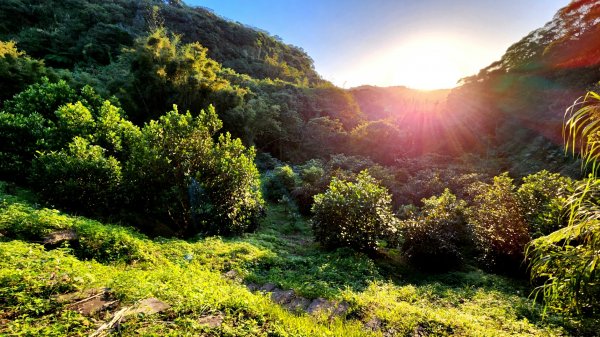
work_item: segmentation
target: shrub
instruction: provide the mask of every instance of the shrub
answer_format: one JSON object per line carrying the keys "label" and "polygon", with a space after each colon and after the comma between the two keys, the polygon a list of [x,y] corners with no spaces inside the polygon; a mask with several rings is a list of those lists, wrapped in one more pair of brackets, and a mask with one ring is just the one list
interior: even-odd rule
{"label": "shrub", "polygon": [[101,100],[90,87],[85,87],[78,93],[63,81],[52,83],[47,78],[40,83],[34,84],[4,103],[4,108],[0,115],[0,177],[9,180],[23,182],[29,173],[30,166],[36,151],[57,151],[63,149],[76,136],[87,137],[94,132],[94,117],[102,104]]}
{"label": "shrub", "polygon": [[341,180],[337,178],[333,178],[326,192],[315,196],[312,211],[314,215],[312,220],[315,239],[324,246],[329,248],[346,247],[362,251],[374,251],[377,247],[378,241],[394,239],[397,229],[397,220],[391,212],[391,197],[385,188],[381,187],[376,180],[369,175],[368,171],[364,170],[357,177],[355,182]]}
{"label": "shrub", "polygon": [[45,131],[45,120],[40,114],[34,113],[28,116],[23,115],[0,112],[0,179],[23,182],[29,174],[31,162],[38,147],[37,141],[43,138]]}
{"label": "shrub", "polygon": [[272,156],[270,153],[264,152],[258,152],[255,161],[256,165],[260,172],[265,172],[269,170],[272,170],[279,165],[280,165],[280,161]]}
{"label": "shrub", "polygon": [[462,249],[468,238],[466,223],[466,202],[456,198],[447,188],[440,196],[436,196],[423,200],[423,206],[420,214],[408,220],[402,222],[401,226],[403,239],[402,248],[410,263],[419,268],[427,270],[443,270],[450,269],[459,265],[462,259]]}
{"label": "shrub", "polygon": [[564,211],[564,205],[568,196],[573,192],[573,183],[571,179],[555,173],[553,174],[544,170],[537,173],[527,176],[523,178],[523,184],[518,188],[517,192],[524,214],[525,220],[528,222],[530,237],[535,238],[549,234],[557,230],[565,225],[567,220],[563,215]]}
{"label": "shrub", "polygon": [[525,246],[529,240],[527,227],[515,190],[512,179],[505,173],[494,178],[492,185],[481,183],[477,188],[478,192],[474,198],[474,203],[470,211],[470,223],[473,232],[475,244],[481,254],[481,260],[486,263],[486,267],[507,271],[514,270],[523,260]]}
{"label": "shrub", "polygon": [[265,178],[264,187],[265,197],[271,201],[278,201],[284,196],[288,197],[293,189],[295,188],[299,180],[298,176],[289,165],[284,165],[275,168],[274,170],[266,174]]}
{"label": "shrub", "polygon": [[299,166],[301,184],[292,191],[291,195],[301,214],[306,215],[310,215],[311,209],[314,202],[314,196],[325,191],[331,179],[331,178],[326,172],[321,161],[317,160],[311,160]]}
{"label": "shrub", "polygon": [[110,213],[115,205],[119,204],[120,189],[122,180],[120,163],[113,157],[106,157],[104,149],[98,146],[90,145],[88,141],[80,137],[75,137],[68,149],[57,152],[48,152],[42,153],[34,160],[30,180],[35,190],[41,194],[46,201],[54,205],[88,214],[104,215]]}
{"label": "shrub", "polygon": [[303,185],[304,184],[315,184],[325,175],[325,171],[322,163],[318,160],[310,160],[304,164],[299,167],[299,174]]}
{"label": "shrub", "polygon": [[135,212],[169,224],[179,234],[193,235],[199,232],[213,234],[234,234],[254,229],[261,213],[263,201],[261,196],[259,175],[254,162],[255,150],[245,148],[238,139],[233,140],[228,134],[220,136],[216,143],[213,138],[222,125],[213,108],[201,112],[198,117],[192,117],[191,113],[180,114],[174,105],[174,110],[161,117],[158,121],[152,121],[143,128],[139,141],[134,143],[131,156],[126,165],[125,175],[130,198],[130,205]]}
{"label": "shrub", "polygon": [[197,218],[197,223],[200,231],[208,234],[229,235],[253,231],[257,228],[258,221],[264,214],[264,203],[260,189],[260,175],[254,163],[255,152],[254,148],[246,148],[239,139],[232,139],[230,135],[227,133],[220,136],[208,163],[200,169],[196,176],[200,189],[204,193],[198,201],[192,204],[194,214]]}

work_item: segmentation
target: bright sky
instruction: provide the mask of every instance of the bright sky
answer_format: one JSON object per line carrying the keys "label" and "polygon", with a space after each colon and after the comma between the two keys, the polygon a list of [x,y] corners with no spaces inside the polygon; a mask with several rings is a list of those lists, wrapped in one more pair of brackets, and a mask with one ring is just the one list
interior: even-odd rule
{"label": "bright sky", "polygon": [[568,4],[570,0],[185,0],[188,5],[198,5],[213,9],[216,13],[229,19],[260,28],[280,37],[287,43],[301,47],[314,59],[316,70],[326,79],[339,86],[348,88],[365,84],[382,86],[403,85],[419,89],[451,88],[459,79],[476,73],[482,68],[499,59],[507,48],[535,29],[550,21],[558,9]]}

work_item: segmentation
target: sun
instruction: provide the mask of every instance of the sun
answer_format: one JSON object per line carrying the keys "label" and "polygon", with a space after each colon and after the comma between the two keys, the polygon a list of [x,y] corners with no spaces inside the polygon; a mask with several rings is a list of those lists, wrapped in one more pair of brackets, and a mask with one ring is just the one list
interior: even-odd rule
{"label": "sun", "polygon": [[394,69],[392,82],[398,84],[407,86],[416,89],[426,90],[452,88],[456,86],[457,82],[464,74],[461,69],[461,62],[452,44],[447,41],[441,40],[427,40],[423,41],[418,41],[403,46],[399,48],[393,53],[388,65],[389,69]]}
{"label": "sun", "polygon": [[399,43],[382,51],[377,51],[354,73],[356,82],[363,82],[360,84],[375,83],[381,86],[390,86],[403,85],[414,89],[427,90],[452,88],[457,86],[457,82],[462,78],[469,75],[476,68],[472,61],[474,55],[478,52],[475,47],[461,39],[449,36],[434,35],[416,37]]}

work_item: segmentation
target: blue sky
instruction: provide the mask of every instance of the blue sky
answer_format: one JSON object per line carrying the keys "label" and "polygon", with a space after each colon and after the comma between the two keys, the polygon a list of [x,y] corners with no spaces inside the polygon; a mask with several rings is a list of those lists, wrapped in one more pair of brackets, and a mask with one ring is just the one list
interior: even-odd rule
{"label": "blue sky", "polygon": [[392,85],[404,85],[424,89],[452,86],[459,78],[470,75],[501,57],[507,48],[531,31],[542,26],[551,19],[558,9],[568,4],[568,0],[332,0],[185,0],[188,5],[198,5],[212,9],[221,16],[266,30],[273,35],[278,35],[286,42],[303,48],[314,60],[317,71],[325,78],[340,86],[348,87],[366,84],[385,86]]}

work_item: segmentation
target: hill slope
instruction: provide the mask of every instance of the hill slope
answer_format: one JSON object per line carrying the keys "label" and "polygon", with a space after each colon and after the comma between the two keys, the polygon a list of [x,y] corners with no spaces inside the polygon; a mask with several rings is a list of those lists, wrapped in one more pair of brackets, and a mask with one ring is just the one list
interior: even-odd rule
{"label": "hill slope", "polygon": [[[540,309],[524,296],[527,290],[518,282],[474,270],[434,276],[419,275],[407,270],[399,276],[397,267],[347,250],[324,253],[310,239],[305,222],[287,216],[283,208],[272,208],[258,232],[238,239],[207,238],[189,242],[172,239],[151,240],[131,230],[61,213],[51,209],[38,209],[24,199],[1,192],[0,201],[0,334],[13,335],[75,336],[92,334],[107,325],[101,336],[118,326],[118,336],[155,335],[306,336],[456,335],[467,336],[564,336],[572,326],[565,322],[557,326],[552,318],[537,324],[529,323],[540,319]],[[294,306],[284,299],[290,294],[279,287],[307,301]],[[152,303],[157,312],[141,308],[143,303]],[[325,308],[332,303],[337,305],[333,315]],[[145,314],[126,314],[143,309]],[[267,292],[251,291],[258,286]]]}
{"label": "hill slope", "polygon": [[586,90],[593,88],[600,79],[600,0],[575,0],[556,14],[554,18],[543,27],[532,32],[509,48],[500,60],[481,70],[477,75],[463,79],[463,85],[450,93],[447,109],[474,127],[466,137],[475,140],[483,134],[498,156],[507,156],[511,171],[520,174],[531,172],[547,167],[572,173],[578,170],[562,154],[562,135],[561,131],[565,109],[578,97],[584,94]]}
{"label": "hill slope", "polygon": [[184,42],[197,41],[209,49],[209,56],[240,73],[248,74],[256,78],[278,78],[293,82],[320,83],[321,79],[314,69],[312,59],[300,48],[285,44],[266,32],[226,20],[204,8],[186,6],[177,1],[143,0],[121,0],[110,2],[99,0],[51,0],[42,2],[31,0],[9,0],[0,2],[0,40],[15,40],[19,47],[34,57],[44,59],[48,66],[71,69],[75,66],[106,65],[117,58],[123,47],[131,47],[135,39],[154,27],[162,25],[181,36]]}

